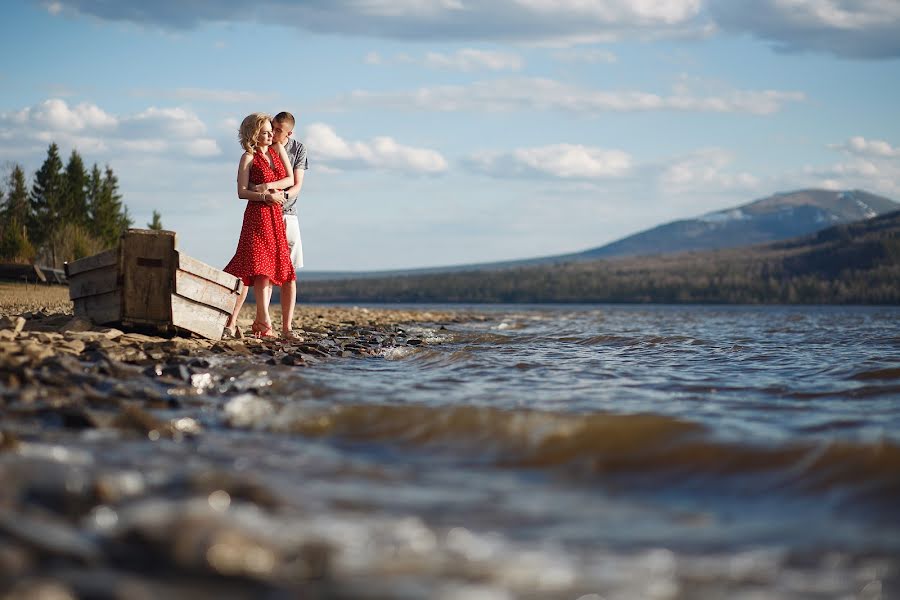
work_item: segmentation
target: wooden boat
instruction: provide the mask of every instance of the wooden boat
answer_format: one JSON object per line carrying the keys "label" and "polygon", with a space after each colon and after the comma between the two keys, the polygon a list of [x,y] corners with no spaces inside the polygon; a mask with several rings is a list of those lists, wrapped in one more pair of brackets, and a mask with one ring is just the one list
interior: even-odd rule
{"label": "wooden boat", "polygon": [[225,323],[233,310],[243,285],[239,279],[176,250],[176,232],[139,229],[129,229],[120,239],[118,247],[64,265],[76,316],[86,317],[99,324],[117,323],[126,327],[137,325],[156,327],[161,330],[190,332],[214,340],[221,339]]}

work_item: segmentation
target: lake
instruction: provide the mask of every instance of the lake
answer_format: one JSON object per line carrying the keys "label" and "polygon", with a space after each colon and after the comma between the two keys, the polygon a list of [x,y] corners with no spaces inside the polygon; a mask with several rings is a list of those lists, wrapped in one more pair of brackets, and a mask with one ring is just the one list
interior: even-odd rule
{"label": "lake", "polygon": [[425,345],[385,350],[382,356],[327,361],[308,369],[256,368],[232,362],[232,384],[284,405],[276,414],[262,409],[255,426],[253,404],[231,406],[249,424],[245,429],[204,436],[194,461],[228,461],[294,501],[299,515],[267,526],[311,529],[338,548],[334,568],[347,582],[360,581],[360,597],[463,598],[889,598],[900,590],[900,309],[872,307],[630,306],[482,306],[492,319],[440,328],[409,328]]}

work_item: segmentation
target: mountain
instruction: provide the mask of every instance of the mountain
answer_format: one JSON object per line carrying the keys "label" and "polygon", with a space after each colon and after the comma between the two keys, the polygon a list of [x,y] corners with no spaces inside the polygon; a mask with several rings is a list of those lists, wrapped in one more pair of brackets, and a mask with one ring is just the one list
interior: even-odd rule
{"label": "mountain", "polygon": [[515,303],[561,302],[574,303],[809,303],[900,304],[900,210],[884,215],[827,228],[810,235],[760,245],[648,256],[617,257],[501,269],[418,275],[398,275],[356,280],[308,281],[300,287],[303,302],[492,302]]}
{"label": "mountain", "polygon": [[860,190],[838,191],[807,189],[773,195],[738,207],[710,213],[696,218],[671,222],[627,237],[606,245],[568,256],[576,260],[621,256],[636,256],[743,246],[785,239],[812,233],[833,225],[867,219],[900,209],[900,204],[889,199]]}
{"label": "mountain", "polygon": [[611,257],[657,255],[694,250],[702,250],[742,246],[786,239],[815,232],[835,224],[846,223],[866,219],[900,209],[900,203],[861,190],[839,191],[806,189],[791,192],[779,193],[736,207],[711,213],[695,218],[671,222],[637,233],[603,246],[575,253],[508,261],[416,269],[360,272],[327,272],[305,271],[298,274],[300,281],[359,279],[396,276],[407,276],[493,270],[533,265],[554,264]]}

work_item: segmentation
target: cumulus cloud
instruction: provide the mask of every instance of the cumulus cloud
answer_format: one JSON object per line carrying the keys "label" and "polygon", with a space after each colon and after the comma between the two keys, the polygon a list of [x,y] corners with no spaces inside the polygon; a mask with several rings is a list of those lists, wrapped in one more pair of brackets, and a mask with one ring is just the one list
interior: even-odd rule
{"label": "cumulus cloud", "polygon": [[307,31],[417,40],[481,40],[562,43],[620,39],[624,37],[682,35],[686,31],[707,29],[708,20],[703,13],[703,0],[497,0],[334,0],[327,2],[304,0],[288,3],[277,0],[259,0],[249,7],[245,2],[234,0],[186,3],[175,0],[160,0],[150,3],[139,0],[122,0],[112,3],[102,3],[91,0],[58,0],[58,12],[86,15],[112,21],[122,21],[174,30],[194,29],[208,23],[260,21],[269,22],[272,14],[281,14],[282,22]]}
{"label": "cumulus cloud", "polygon": [[311,148],[315,148],[317,157],[330,168],[340,167],[354,169],[379,169],[421,174],[438,174],[447,170],[448,166],[446,159],[438,152],[433,150],[402,145],[390,137],[382,136],[376,137],[369,141],[348,141],[340,137],[333,128],[323,123],[313,123],[306,128],[304,142]]}
{"label": "cumulus cloud", "polygon": [[545,178],[592,180],[623,177],[629,173],[633,166],[632,157],[625,151],[562,143],[536,147],[522,148],[507,152],[484,151],[474,154],[465,160],[466,164],[475,171],[494,177],[503,178],[540,177]]}
{"label": "cumulus cloud", "polygon": [[553,58],[559,61],[566,62],[595,64],[598,63],[604,63],[611,64],[617,62],[618,58],[613,52],[607,50],[596,48],[575,47],[554,51],[552,54]]}
{"label": "cumulus cloud", "polygon": [[806,99],[802,92],[771,90],[719,90],[710,94],[694,93],[687,85],[679,84],[668,94],[628,90],[596,90],[542,78],[517,78],[476,82],[472,84],[428,87],[410,91],[388,92],[358,90],[331,103],[332,107],[368,105],[401,110],[499,112],[530,110],[556,110],[593,116],[605,112],[670,110],[700,112],[767,114],[778,112],[787,102],[799,102]]}
{"label": "cumulus cloud", "polygon": [[900,57],[900,3],[895,0],[710,0],[710,13],[719,26],[728,31],[751,34],[772,42],[777,50],[785,52],[818,51],[846,57],[862,59],[884,59]]}
{"label": "cumulus cloud", "polygon": [[364,58],[365,64],[378,65],[416,65],[431,69],[450,70],[465,72],[469,72],[481,70],[498,71],[506,70],[519,71],[523,66],[524,62],[520,56],[511,52],[494,51],[465,48],[452,53],[427,52],[423,57],[413,57],[404,53],[399,53],[389,57],[385,57],[376,52],[368,52]]}
{"label": "cumulus cloud", "polygon": [[884,158],[900,157],[900,148],[894,147],[886,141],[878,140],[869,140],[861,136],[854,136],[845,142],[838,144],[833,144],[829,146],[830,148],[844,151],[850,154],[858,156]]}
{"label": "cumulus cloud", "polygon": [[116,150],[139,153],[161,154],[166,152],[201,157],[215,156],[221,153],[216,140],[206,136],[206,126],[196,114],[183,108],[163,108],[151,107],[134,114],[114,115],[93,104],[83,103],[72,106],[60,99],[49,99],[30,107],[0,114],[0,139],[19,139],[42,145],[54,142],[74,147],[83,152],[98,152]]}
{"label": "cumulus cloud", "polygon": [[664,37],[707,36],[715,32],[738,34],[748,33],[771,42],[781,51],[817,51],[855,58],[891,58],[900,56],[900,4],[895,0],[483,0],[335,0],[299,0],[289,3],[278,0],[259,0],[251,6],[240,0],[186,3],[176,0],[98,2],[94,0],[55,0],[43,4],[51,14],[80,14],[111,21],[122,21],[170,30],[194,29],[210,23],[269,22],[272,14],[281,14],[283,22],[305,31],[410,40],[478,41],[511,41],[538,44],[566,45]]}
{"label": "cumulus cloud", "polygon": [[842,143],[830,144],[829,148],[843,154],[843,159],[826,166],[807,166],[803,168],[801,176],[815,181],[817,185],[832,189],[867,189],[896,199],[900,192],[900,148],[886,141],[878,140],[869,140],[861,136],[854,136]]}
{"label": "cumulus cloud", "polygon": [[131,94],[138,97],[147,97],[169,99],[188,102],[245,103],[271,104],[278,98],[278,94],[266,94],[240,90],[193,88],[155,89],[142,88],[133,90]]}
{"label": "cumulus cloud", "polygon": [[727,170],[733,161],[732,153],[718,148],[710,148],[696,151],[686,155],[674,158],[661,168],[658,179],[661,186],[666,189],[675,192],[697,191],[712,192],[752,189],[760,183],[757,177],[749,173],[743,172],[735,173]]}

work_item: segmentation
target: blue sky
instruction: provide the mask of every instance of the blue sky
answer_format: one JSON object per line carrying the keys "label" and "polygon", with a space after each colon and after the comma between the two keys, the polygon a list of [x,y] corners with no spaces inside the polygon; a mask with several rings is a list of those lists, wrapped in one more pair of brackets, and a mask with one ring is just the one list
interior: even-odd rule
{"label": "blue sky", "polygon": [[244,209],[234,190],[238,159],[237,124],[249,112],[287,110],[299,117],[295,135],[307,144],[310,164],[299,205],[306,267],[313,270],[366,270],[462,264],[563,253],[595,247],[660,223],[738,205],[776,192],[808,187],[859,188],[900,200],[900,1],[888,0],[457,0],[211,1],[64,0],[48,2],[6,2],[0,33],[0,162],[6,172],[14,161],[33,174],[55,140],[66,156],[75,147],[89,163],[111,164],[137,226],[144,226],[155,209],[187,253],[220,268],[232,257]]}

